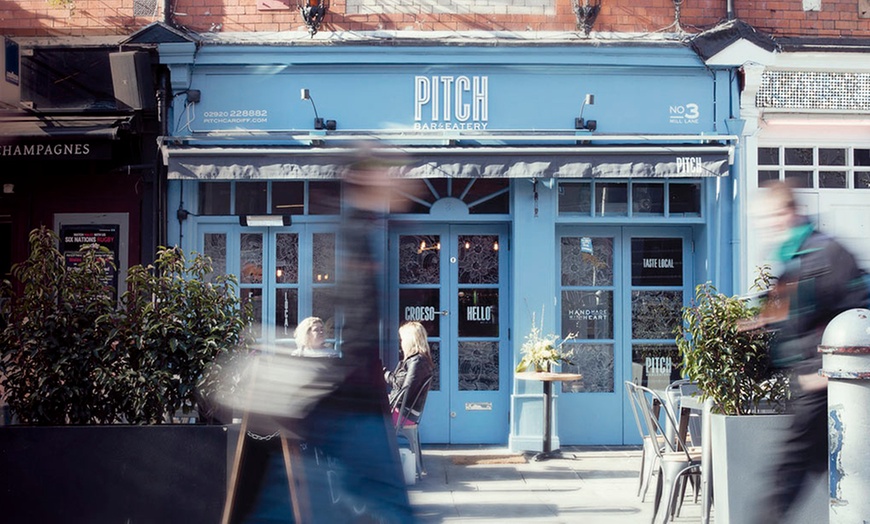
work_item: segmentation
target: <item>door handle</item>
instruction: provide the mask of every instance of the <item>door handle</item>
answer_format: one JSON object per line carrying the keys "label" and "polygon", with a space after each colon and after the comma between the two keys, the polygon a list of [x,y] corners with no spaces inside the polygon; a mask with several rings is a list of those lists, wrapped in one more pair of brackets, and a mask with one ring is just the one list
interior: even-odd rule
{"label": "door handle", "polygon": [[443,316],[447,316],[449,315],[449,311],[447,310],[441,310],[443,311],[439,311],[438,314]]}

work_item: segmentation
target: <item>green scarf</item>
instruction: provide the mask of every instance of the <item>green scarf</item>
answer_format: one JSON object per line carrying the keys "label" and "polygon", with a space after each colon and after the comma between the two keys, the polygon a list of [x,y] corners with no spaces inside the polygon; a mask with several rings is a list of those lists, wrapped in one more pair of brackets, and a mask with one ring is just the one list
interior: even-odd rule
{"label": "green scarf", "polygon": [[803,253],[799,251],[802,244],[813,232],[815,227],[810,223],[805,223],[794,227],[789,231],[789,235],[779,248],[777,255],[779,261],[786,262]]}

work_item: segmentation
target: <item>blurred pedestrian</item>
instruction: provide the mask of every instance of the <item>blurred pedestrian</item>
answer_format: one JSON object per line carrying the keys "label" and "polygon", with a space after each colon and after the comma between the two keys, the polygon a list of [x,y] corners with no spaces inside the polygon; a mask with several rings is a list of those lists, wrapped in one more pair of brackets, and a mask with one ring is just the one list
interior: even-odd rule
{"label": "blurred pedestrian", "polygon": [[790,398],[786,407],[794,418],[776,458],[766,499],[761,506],[763,515],[758,522],[769,524],[781,522],[799,499],[804,495],[812,477],[827,473],[827,379],[819,374],[822,359],[817,349],[826,325],[840,312],[853,308],[866,306],[867,291],[862,272],[852,254],[833,238],[818,231],[809,220],[798,212],[794,190],[785,182],[775,182],[766,187],[767,197],[765,203],[769,227],[780,241],[774,257],[783,266],[769,299],[779,301],[788,316],[773,326],[776,332],[771,349],[771,361],[774,368],[788,371],[790,379]]}
{"label": "blurred pedestrian", "polygon": [[[415,402],[425,384],[433,376],[434,364],[432,359],[425,329],[421,323],[413,321],[402,325],[399,330],[400,341],[403,358],[392,372],[385,370],[385,381],[392,387],[389,396],[389,403],[392,408],[392,415],[393,425],[397,424],[400,417],[399,411],[403,396],[410,402]],[[421,414],[423,406],[415,404],[406,406],[408,410],[405,423],[416,423]]]}

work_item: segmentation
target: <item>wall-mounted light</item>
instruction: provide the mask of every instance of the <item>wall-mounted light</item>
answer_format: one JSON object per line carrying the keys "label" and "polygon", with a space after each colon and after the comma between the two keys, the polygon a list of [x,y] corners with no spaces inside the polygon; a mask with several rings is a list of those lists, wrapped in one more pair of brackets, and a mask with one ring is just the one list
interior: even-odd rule
{"label": "wall-mounted light", "polygon": [[429,247],[425,241],[421,241],[419,247],[417,251],[418,254],[421,254],[426,251],[436,250],[440,250],[440,242],[439,242],[434,245],[430,246]]}
{"label": "wall-mounted light", "polygon": [[311,103],[315,114],[314,125],[314,129],[319,130],[335,130],[337,126],[336,120],[325,120],[319,117],[313,98],[311,97],[309,89],[303,87],[300,92],[300,96],[301,100],[309,100]]}
{"label": "wall-mounted light", "polygon": [[595,131],[597,128],[597,120],[584,120],[583,116],[583,112],[586,106],[594,105],[594,95],[586,93],[580,109],[579,116],[575,118],[575,129],[584,129],[590,131]]}
{"label": "wall-mounted light", "polygon": [[291,225],[291,215],[240,215],[239,218],[240,225],[244,227],[283,227]]}
{"label": "wall-mounted light", "polygon": [[316,34],[323,19],[328,9],[328,5],[326,0],[302,0],[305,2],[299,5],[299,10],[304,22],[308,28],[309,33],[312,37]]}

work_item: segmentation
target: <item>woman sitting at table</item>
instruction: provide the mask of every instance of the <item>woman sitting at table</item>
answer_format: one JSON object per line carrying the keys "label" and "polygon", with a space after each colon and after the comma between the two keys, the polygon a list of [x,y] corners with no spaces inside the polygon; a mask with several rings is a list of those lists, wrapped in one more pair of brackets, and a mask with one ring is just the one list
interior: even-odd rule
{"label": "woman sitting at table", "polygon": [[[408,322],[400,327],[399,332],[403,357],[392,373],[384,368],[386,382],[392,388],[389,394],[389,401],[392,408],[392,415],[394,426],[398,422],[402,399],[401,395],[406,395],[409,400],[418,404],[422,404],[423,396],[419,394],[424,385],[433,376],[434,364],[432,359],[425,329],[420,322]],[[422,412],[423,405],[406,405],[407,413],[404,424],[408,425],[416,423]]]}
{"label": "woman sitting at table", "polygon": [[321,318],[317,317],[307,317],[300,322],[294,332],[294,337],[296,344],[296,348],[291,355],[305,357],[338,357],[339,355],[337,351],[326,344],[326,337],[324,324]]}

